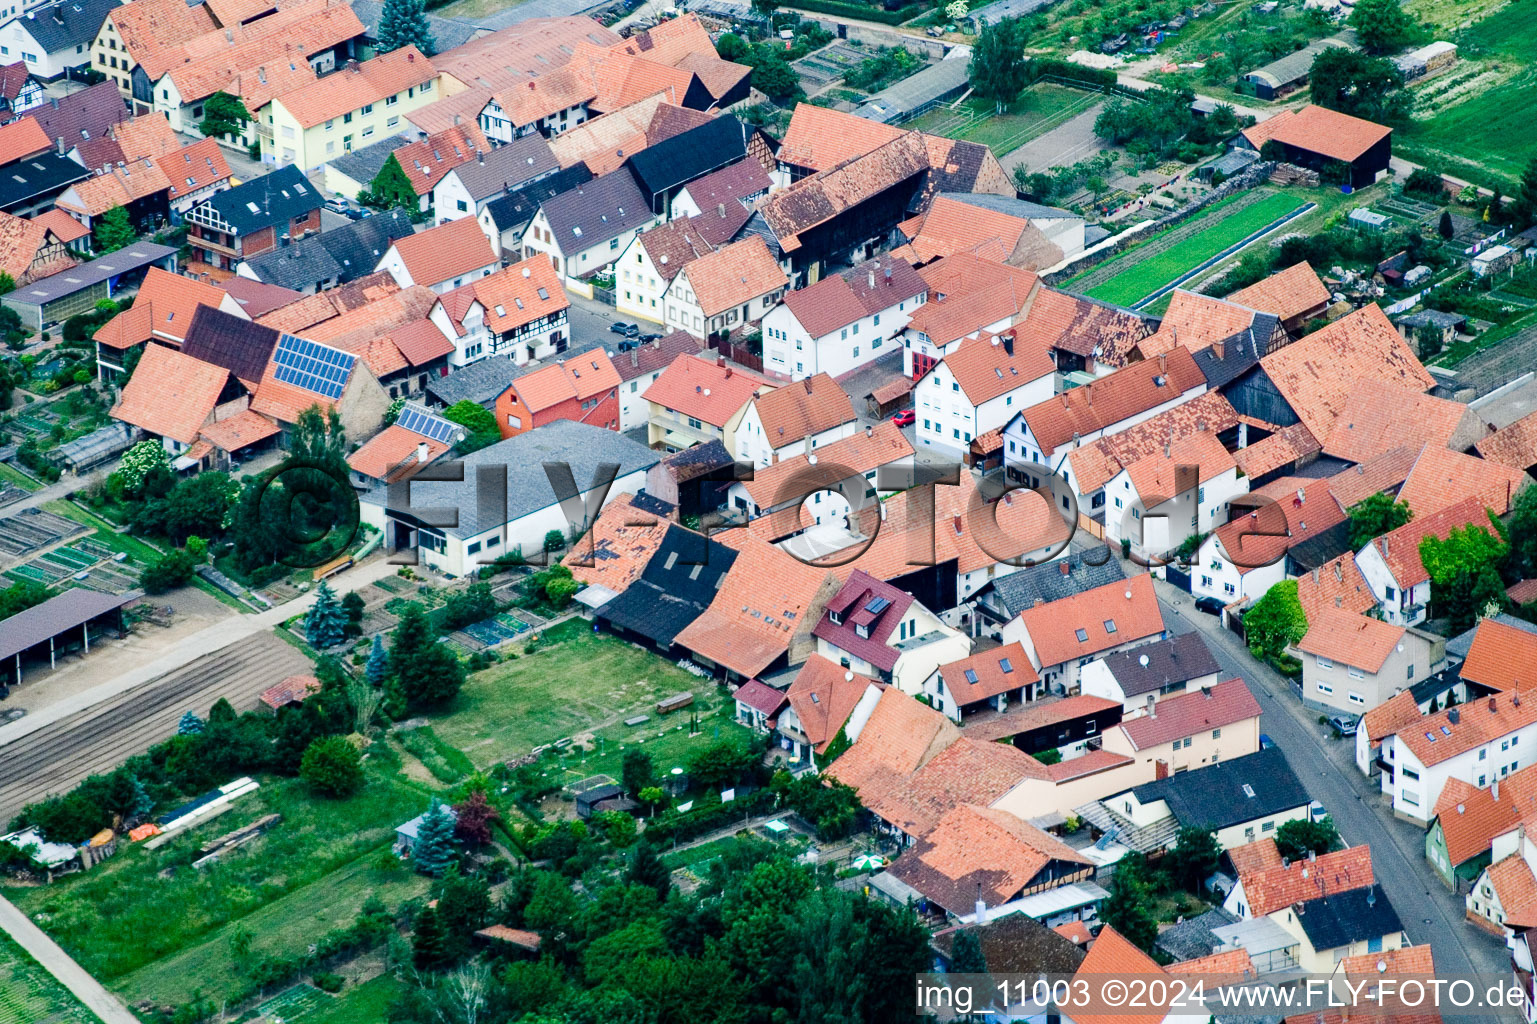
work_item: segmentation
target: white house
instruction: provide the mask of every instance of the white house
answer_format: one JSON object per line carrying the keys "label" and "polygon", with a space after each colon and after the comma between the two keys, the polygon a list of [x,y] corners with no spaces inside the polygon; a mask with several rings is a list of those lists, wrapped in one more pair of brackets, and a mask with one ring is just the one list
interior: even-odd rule
{"label": "white house", "polygon": [[1080,674],[1084,667],[1100,657],[1165,638],[1165,626],[1150,576],[1142,573],[1123,582],[1109,584],[1026,609],[1004,626],[1000,633],[1004,642],[1020,641],[1049,691],[1063,695],[1079,692]]}
{"label": "white house", "polygon": [[923,683],[922,692],[928,696],[933,706],[958,723],[968,715],[983,711],[1005,712],[1010,706],[1034,701],[1044,693],[1040,681],[1022,645],[1016,642],[941,664]]}
{"label": "white house", "polygon": [[1018,344],[1010,331],[997,336],[985,334],[965,340],[920,378],[915,388],[916,435],[919,445],[964,451],[977,436],[1002,427],[1018,411],[1048,399],[1054,390],[1055,367],[1046,351]]}
{"label": "white house", "polygon": [[638,184],[628,168],[621,168],[545,200],[522,234],[521,245],[524,256],[538,251],[549,255],[557,271],[569,281],[587,278],[615,262],[637,232],[658,222]]}
{"label": "white house", "polygon": [[1420,555],[1421,541],[1430,536],[1445,540],[1451,530],[1474,524],[1487,531],[1492,531],[1483,503],[1475,498],[1467,498],[1438,512],[1415,516],[1407,523],[1365,545],[1355,556],[1356,563],[1381,608],[1386,622],[1402,626],[1418,625],[1427,617],[1431,594],[1431,582]]}
{"label": "white house", "polygon": [[758,394],[773,389],[774,384],[755,374],[729,364],[721,356],[712,361],[689,355],[678,355],[641,395],[650,406],[648,440],[651,446],[677,451],[719,438],[730,453],[736,449],[736,435],[751,400]]}
{"label": "white house", "polygon": [[581,75],[572,68],[547,72],[528,84],[526,97],[523,89],[513,89],[491,96],[477,117],[483,133],[497,144],[507,145],[517,138],[536,133],[550,138],[585,122],[588,118],[587,103],[596,96],[590,86],[581,84]]}
{"label": "white house", "polygon": [[1445,640],[1432,634],[1393,624],[1343,608],[1324,607],[1311,611],[1308,631],[1296,645],[1302,661],[1302,697],[1305,705],[1328,712],[1360,715],[1439,671],[1445,664]]}
{"label": "white house", "polygon": [[937,667],[965,657],[970,649],[970,638],[946,624],[911,595],[856,568],[827,606],[825,613],[814,629],[818,654],[859,675],[872,677],[916,696]]}
{"label": "white house", "polygon": [[921,277],[929,286],[929,296],[922,309],[914,313],[904,333],[904,375],[916,380],[962,343],[982,331],[999,332],[1010,326],[1023,311],[1027,310],[1041,286],[1036,274],[968,253],[958,253],[923,268]]}
{"label": "white house", "polygon": [[489,151],[478,151],[476,158],[456,167],[441,178],[431,191],[431,203],[437,222],[478,216],[490,201],[506,195],[509,191],[553,175],[560,167],[543,136],[533,134]]}
{"label": "white house", "polygon": [[444,294],[429,313],[429,319],[456,347],[449,360],[454,367],[466,365],[488,356],[505,355],[520,365],[564,351],[569,342],[568,323],[569,301],[547,257],[536,255],[488,276],[479,277]]}
{"label": "white house", "polygon": [[24,62],[28,72],[38,78],[50,81],[62,77],[68,69],[90,65],[92,45],[109,11],[119,6],[119,0],[57,0],[42,6],[24,5],[30,8],[19,13],[15,5],[5,11],[13,17],[0,27],[0,64],[8,64],[18,60]]}
{"label": "white house", "polygon": [[[392,501],[387,488],[377,488],[360,499],[360,519],[385,533],[385,545],[392,550],[416,548],[420,561],[450,576],[464,576],[504,552],[521,551],[532,560],[543,552],[544,538],[553,529],[569,536],[585,531],[605,505],[643,489],[647,470],[658,461],[658,454],[615,431],[566,420],[558,420],[466,456],[462,481],[412,481],[401,503]],[[544,470],[546,462],[566,463],[579,490],[580,514],[570,521]],[[505,467],[506,495],[478,493],[479,465]],[[596,475],[601,463],[617,463],[617,475],[599,505]],[[456,526],[430,526],[425,509],[457,508]]]}
{"label": "white house", "polygon": [[650,403],[643,397],[646,391],[677,356],[685,354],[693,355],[699,352],[698,342],[684,332],[675,332],[665,337],[639,345],[626,352],[616,352],[612,357],[612,361],[620,376],[619,400],[620,404],[619,429],[624,431],[647,424],[651,411]]}
{"label": "white house", "polygon": [[1111,478],[1106,486],[1105,537],[1113,546],[1128,538],[1132,549],[1142,555],[1166,556],[1195,534],[1206,533],[1228,520],[1231,499],[1247,492],[1247,477],[1240,478],[1235,460],[1213,433],[1199,432],[1176,441],[1157,454],[1137,460]]}
{"label": "white house", "polygon": [[500,261],[491,248],[489,241],[475,220],[467,218],[441,224],[421,232],[405,236],[394,241],[374,269],[389,273],[402,288],[423,284],[441,295],[492,273],[500,267]]}
{"label": "white house", "polygon": [[906,261],[887,256],[786,294],[781,302],[762,317],[763,370],[770,375],[794,380],[822,372],[838,377],[890,351],[889,345],[903,333],[913,313],[926,301],[927,285]]}
{"label": "white house", "polygon": [[824,373],[762,394],[751,400],[736,434],[736,458],[763,469],[785,459],[804,454],[852,436],[858,428],[858,418],[847,395],[831,377]]}
{"label": "white house", "polygon": [[1454,777],[1481,789],[1537,760],[1537,700],[1521,701],[1517,695],[1503,693],[1476,699],[1403,724],[1393,735],[1383,738],[1381,790],[1389,796],[1396,816],[1425,825],[1432,819],[1434,806],[1447,780]]}
{"label": "white house", "polygon": [[1197,630],[1106,656],[1085,666],[1080,675],[1080,693],[1121,702],[1126,713],[1144,711],[1157,702],[1172,696],[1214,685],[1218,682],[1219,666]]}
{"label": "white house", "polygon": [[[844,523],[850,509],[847,499],[835,490],[822,490],[810,495],[802,493],[815,484],[801,482],[810,479],[808,452],[757,469],[750,480],[734,482],[726,494],[730,507],[753,518],[766,514],[779,515],[783,527],[769,529],[774,537],[796,532],[801,528],[801,511],[810,511],[815,523]],[[838,441],[818,447],[815,453],[818,467],[838,467],[864,477],[868,486],[867,497],[886,497],[900,489],[895,484],[877,493],[879,467],[907,462],[913,455],[913,449],[896,423],[881,421]],[[820,477],[814,483],[832,483]]]}
{"label": "white house", "polygon": [[619,314],[661,324],[665,316],[664,296],[680,271],[691,262],[714,251],[715,247],[689,219],[683,219],[656,226],[636,235],[624,249],[615,266],[615,305]]}
{"label": "white house", "polygon": [[1308,481],[1284,478],[1235,503],[1230,520],[1205,537],[1190,568],[1193,596],[1215,597],[1228,606],[1243,600],[1256,601],[1288,574],[1288,553],[1291,548],[1342,527],[1347,516],[1332,491],[1330,477]]}
{"label": "white house", "polygon": [[696,259],[683,267],[666,290],[664,322],[669,329],[684,330],[701,339],[721,337],[757,321],[776,303],[788,284],[788,279],[760,236],[751,236]]}

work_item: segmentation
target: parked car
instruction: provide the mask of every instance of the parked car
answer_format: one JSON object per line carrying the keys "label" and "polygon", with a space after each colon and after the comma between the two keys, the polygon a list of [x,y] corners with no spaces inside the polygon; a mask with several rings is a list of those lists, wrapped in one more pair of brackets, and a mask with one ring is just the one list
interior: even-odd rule
{"label": "parked car", "polygon": [[638,340],[643,343],[653,342],[661,339],[662,335],[658,333],[644,333],[639,335]]}
{"label": "parked car", "polygon": [[1267,749],[1274,745],[1273,740],[1268,735],[1261,733],[1259,739],[1260,749]]}
{"label": "parked car", "polygon": [[1223,609],[1224,605],[1220,599],[1209,596],[1204,596],[1196,599],[1194,603],[1196,610],[1207,614],[1220,615]]}
{"label": "parked car", "polygon": [[640,341],[632,339],[626,339],[619,342],[616,347],[618,352],[628,352],[639,347]]}
{"label": "parked car", "polygon": [[349,211],[349,204],[345,198],[337,196],[325,199],[323,203],[324,208],[340,215],[346,215]]}
{"label": "parked car", "polygon": [[353,207],[349,206],[344,212],[347,217],[351,220],[356,221],[372,216],[373,211],[366,207]]}
{"label": "parked car", "polygon": [[900,427],[912,425],[916,419],[916,414],[914,410],[909,409],[898,412],[891,417],[891,421]]}
{"label": "parked car", "polygon": [[638,330],[635,325],[623,322],[616,322],[610,325],[609,331],[621,335],[627,335],[630,330]]}
{"label": "parked car", "polygon": [[1310,803],[1309,808],[1310,819],[1316,822],[1328,817],[1328,813],[1322,804],[1315,800]]}
{"label": "parked car", "polygon": [[1360,718],[1354,716],[1342,715],[1336,715],[1329,718],[1330,725],[1343,737],[1355,736],[1358,730]]}

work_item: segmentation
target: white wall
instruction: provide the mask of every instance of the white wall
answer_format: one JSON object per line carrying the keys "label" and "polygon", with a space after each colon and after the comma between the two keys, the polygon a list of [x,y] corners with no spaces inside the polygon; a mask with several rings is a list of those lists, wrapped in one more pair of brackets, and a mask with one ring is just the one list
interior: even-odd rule
{"label": "white wall", "polygon": [[1227,523],[1231,499],[1248,492],[1248,477],[1239,478],[1236,466],[1214,476],[1198,486],[1147,509],[1146,502],[1162,496],[1141,496],[1133,485],[1128,471],[1123,470],[1110,480],[1105,487],[1108,506],[1105,516],[1106,539],[1113,545],[1119,544],[1123,536],[1129,536],[1134,552],[1159,555],[1172,551],[1195,533],[1210,532],[1215,526]]}
{"label": "white wall", "polygon": [[781,438],[768,436],[764,431],[756,399],[749,403],[741,424],[736,433],[736,458],[753,462],[754,467],[765,468],[779,461],[812,452],[831,443],[853,436],[859,424],[856,417],[826,430],[775,446]]}
{"label": "white wall", "polygon": [[1354,556],[1356,563],[1382,610],[1384,620],[1397,626],[1412,626],[1423,622],[1427,616],[1431,590],[1429,580],[1422,581],[1407,590],[1401,589],[1384,562],[1375,543],[1370,543]]}
{"label": "white wall", "polygon": [[921,378],[915,388],[916,436],[921,445],[955,449],[964,448],[978,435],[1000,427],[1019,411],[1051,397],[1054,389],[1054,374],[1047,374],[975,406],[963,391],[945,363],[941,362]]}
{"label": "white wall", "polygon": [[62,76],[66,68],[89,64],[91,60],[92,40],[86,40],[77,45],[50,54],[33,39],[27,28],[28,18],[23,14],[0,26],[0,65],[23,61],[30,73],[40,78],[53,79]]}
{"label": "white wall", "polygon": [[499,261],[466,272],[441,282],[415,281],[401,258],[397,247],[392,245],[375,270],[388,272],[402,288],[409,287],[415,284],[425,285],[438,294],[443,294],[476,279],[490,274],[500,268]]}
{"label": "white wall", "polygon": [[[1385,757],[1391,747],[1391,762],[1397,767],[1393,774],[1392,807],[1396,815],[1425,824],[1431,819],[1434,806],[1447,780],[1454,777],[1480,788],[1486,788],[1494,782],[1537,761],[1537,723],[1533,723],[1483,745],[1429,767],[1424,766],[1409,747],[1397,734],[1383,742]],[[1477,713],[1477,702],[1466,705],[1465,714]]]}
{"label": "white wall", "polygon": [[624,250],[615,266],[616,273],[615,290],[616,308],[620,314],[659,324],[664,320],[663,300],[671,282],[663,278],[641,241],[641,235],[636,235]]}
{"label": "white wall", "polygon": [[785,303],[776,304],[762,319],[763,335],[764,373],[796,381],[823,371],[836,378],[887,353],[898,342],[913,312],[927,297],[921,292],[875,314],[864,316],[846,326],[814,340]]}
{"label": "white wall", "polygon": [[1155,692],[1128,697],[1124,694],[1119,683],[1112,673],[1107,662],[1102,659],[1085,666],[1080,674],[1080,693],[1121,702],[1126,713],[1145,711],[1148,696],[1152,696],[1155,702],[1185,692],[1216,684],[1219,679],[1219,672],[1214,672],[1190,680],[1166,694]]}
{"label": "white wall", "polygon": [[1196,597],[1215,597],[1227,605],[1245,596],[1256,602],[1274,584],[1286,578],[1284,555],[1272,564],[1243,572],[1227,558],[1215,536],[1211,535],[1203,542],[1191,567],[1192,595]]}

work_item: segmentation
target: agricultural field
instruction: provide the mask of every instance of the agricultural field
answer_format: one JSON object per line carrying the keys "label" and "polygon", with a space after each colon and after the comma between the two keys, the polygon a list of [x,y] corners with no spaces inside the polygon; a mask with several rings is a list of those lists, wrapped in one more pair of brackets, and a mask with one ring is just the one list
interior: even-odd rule
{"label": "agricultural field", "polygon": [[1047,82],[1039,82],[1026,89],[1015,103],[1002,115],[995,114],[993,103],[971,99],[954,110],[942,107],[922,115],[906,126],[933,134],[987,145],[997,157],[1001,157],[1071,120],[1104,100],[1104,95]]}
{"label": "agricultural field", "polygon": [[79,1002],[4,932],[0,932],[0,1024],[38,1024],[45,1021],[51,1024],[99,1024],[99,1019]]}
{"label": "agricultural field", "polygon": [[1066,287],[1110,303],[1134,305],[1194,268],[1305,205],[1298,195],[1261,189],[1222,201],[1195,217],[1129,249],[1066,283]]}
{"label": "agricultural field", "polygon": [[[1537,155],[1537,134],[1530,126],[1531,111],[1537,108],[1537,6],[1530,3],[1503,4],[1463,30],[1446,32],[1459,46],[1459,65],[1416,86],[1416,115],[1411,124],[1394,132],[1394,154],[1481,184],[1509,191],[1528,161]],[[1489,10],[1484,4],[1423,5],[1427,10],[1414,10],[1417,17],[1431,17],[1428,7],[1449,7],[1461,19],[1444,23],[1452,29]]]}
{"label": "agricultural field", "polygon": [[[450,711],[430,717],[434,738],[468,756],[476,768],[527,755],[533,748],[563,739],[590,735],[589,752],[574,750],[562,757],[567,782],[597,774],[618,776],[624,748],[641,742],[659,768],[681,764],[691,749],[725,738],[746,735],[746,730],[729,719],[731,703],[714,679],[695,677],[663,658],[609,634],[596,634],[584,620],[571,620],[544,631],[542,649],[471,675]],[[665,717],[656,715],[656,701],[684,691],[695,693],[695,704]],[[688,734],[690,718],[697,715],[703,735],[691,738]],[[644,714],[650,720],[631,728],[625,720]]]}

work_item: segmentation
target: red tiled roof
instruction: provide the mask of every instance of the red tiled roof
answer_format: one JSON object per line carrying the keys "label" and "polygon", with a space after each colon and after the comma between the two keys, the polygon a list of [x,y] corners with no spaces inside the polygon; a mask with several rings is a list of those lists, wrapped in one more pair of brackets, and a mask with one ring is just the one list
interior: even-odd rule
{"label": "red tiled roof", "polygon": [[1322,442],[1325,454],[1361,464],[1398,446],[1466,447],[1487,432],[1477,413],[1464,404],[1439,398],[1389,382],[1362,379],[1351,388],[1350,400],[1331,432]]}
{"label": "red tiled roof", "polygon": [[301,702],[310,695],[319,692],[321,685],[318,679],[312,675],[299,674],[287,677],[279,683],[262,692],[259,698],[262,703],[275,710],[288,704]]}
{"label": "red tiled roof", "polygon": [[[451,444],[427,438],[396,424],[387,427],[347,457],[348,464],[354,471],[376,480],[397,479],[404,475],[411,474],[445,454],[450,449]],[[421,444],[427,444],[427,457],[424,463],[417,459]]]}
{"label": "red tiled roof", "polygon": [[1408,522],[1371,542],[1401,590],[1408,589],[1429,579],[1420,554],[1421,543],[1427,536],[1445,540],[1452,530],[1472,525],[1494,534],[1484,506],[1475,498],[1469,498],[1436,512],[1425,516],[1414,515]]}
{"label": "red tiled roof", "polygon": [[1402,690],[1385,702],[1366,712],[1360,720],[1359,728],[1366,733],[1369,745],[1375,746],[1384,739],[1412,726],[1420,720],[1421,713],[1413,694],[1407,690]]}
{"label": "red tiled roof", "polygon": [[1007,334],[994,337],[984,332],[981,336],[964,341],[942,361],[959,384],[968,402],[975,407],[1056,372],[1055,364],[1048,351]]}
{"label": "red tiled roof", "polygon": [[[1107,977],[1152,980],[1167,973],[1154,960],[1107,924],[1102,929],[1075,973],[1075,977],[1083,978],[1097,996],[1100,981]],[[1075,1009],[1072,1018],[1075,1024],[1163,1024],[1165,1017],[1164,1008],[1151,1008],[1144,1011],[1133,1011],[1117,1005],[1107,1005],[1091,996],[1091,1008]],[[1093,1012],[1101,1007],[1106,1012]]]}
{"label": "red tiled roof", "polygon": [[773,383],[752,372],[731,364],[723,365],[693,355],[679,355],[642,394],[647,401],[701,420],[714,426],[721,427],[759,391],[772,389]]}
{"label": "red tiled roof", "polygon": [[939,667],[938,672],[959,706],[965,706],[1016,689],[1033,685],[1039,679],[1021,644],[1016,641]]}
{"label": "red tiled roof", "polygon": [[1474,445],[1475,451],[1487,460],[1524,471],[1537,463],[1537,411],[1489,434]]}
{"label": "red tiled roof", "polygon": [[788,704],[786,694],[756,679],[752,679],[736,689],[732,695],[734,700],[744,704],[768,716],[771,722],[783,707]]}
{"label": "red tiled roof", "polygon": [[1022,610],[1020,619],[1030,639],[1038,660],[1043,667],[1057,665],[1162,633],[1164,624],[1150,577],[1144,574]]}
{"label": "red tiled roof", "polygon": [[1499,900],[1504,916],[1504,924],[1511,927],[1529,927],[1537,918],[1537,878],[1521,853],[1516,852],[1493,864],[1487,870],[1488,878]]}
{"label": "red tiled roof", "polygon": [[178,343],[186,336],[198,307],[204,305],[220,309],[227,293],[215,285],[195,280],[154,267],[150,267],[138,292],[133,306],[127,311],[120,313],[98,331],[95,340],[102,341],[112,347],[124,348],[148,339],[153,334]]}
{"label": "red tiled roof", "polygon": [[819,373],[758,396],[753,402],[771,449],[778,449],[857,420],[849,397],[827,373]]}
{"label": "red tiled roof", "polygon": [[1283,111],[1244,130],[1242,135],[1258,150],[1265,142],[1274,139],[1296,148],[1348,163],[1355,161],[1392,132],[1391,128],[1310,103],[1298,111]]}
{"label": "red tiled roof", "polygon": [[[1071,450],[1067,457],[1080,493],[1089,494],[1105,485],[1121,470],[1143,458],[1161,454],[1164,446],[1201,431],[1220,433],[1237,425],[1237,414],[1227,399],[1219,392],[1210,391],[1132,426]],[[1242,456],[1250,447],[1232,455],[1240,465]]]}
{"label": "red tiled roof", "polygon": [[285,93],[277,99],[302,128],[309,128],[400,92],[436,78],[437,72],[432,63],[412,44],[343,68],[310,84]]}
{"label": "red tiled roof", "polygon": [[1309,629],[1297,646],[1300,650],[1372,673],[1378,672],[1402,639],[1405,630],[1372,617],[1338,608],[1326,607],[1309,617]]}
{"label": "red tiled roof", "polygon": [[1502,694],[1481,698],[1421,718],[1418,724],[1400,731],[1397,736],[1425,767],[1432,766],[1537,722],[1537,700],[1518,701],[1517,695]]}
{"label": "red tiled roof", "polygon": [[236,414],[203,427],[201,431],[202,437],[226,452],[234,453],[249,445],[278,433],[280,428],[271,421],[250,410],[246,409]]}
{"label": "red tiled roof", "polygon": [[1348,552],[1298,577],[1298,599],[1309,619],[1325,608],[1336,608],[1364,615],[1378,604],[1352,554]]}
{"label": "red tiled roof", "polygon": [[1313,480],[1291,477],[1284,477],[1251,491],[1251,495],[1272,499],[1266,505],[1249,499],[1256,507],[1245,514],[1235,499],[1232,520],[1212,532],[1224,554],[1242,573],[1274,563],[1293,547],[1322,534],[1343,522],[1348,516],[1331,494],[1329,479]]}
{"label": "red tiled roof", "polygon": [[1360,845],[1343,850],[1327,853],[1312,859],[1300,859],[1283,866],[1270,867],[1240,877],[1251,915],[1256,918],[1265,917],[1284,908],[1324,896],[1366,887],[1375,883],[1369,845]]}
{"label": "red tiled roof", "polygon": [[411,366],[423,366],[454,351],[454,344],[432,320],[423,318],[406,324],[389,333],[389,340]]}
{"label": "red tiled roof", "polygon": [[1537,664],[1537,635],[1492,619],[1486,618],[1479,621],[1467,657],[1457,671],[1463,679],[1482,685],[1505,691],[1519,691],[1528,688],[1532,667]]}
{"label": "red tiled roof", "polygon": [[72,217],[55,207],[41,214],[33,216],[30,220],[54,232],[65,245],[90,235],[90,230]]}
{"label": "red tiled roof", "polygon": [[885,687],[875,679],[856,674],[817,654],[812,654],[802,666],[786,695],[806,737],[818,753],[826,750],[870,686]]}
{"label": "red tiled roof", "polygon": [[1102,432],[1130,417],[1175,400],[1188,391],[1205,386],[1205,380],[1189,351],[1176,347],[1165,355],[1131,364],[1102,378],[1065,392],[1025,409],[1021,414],[1043,451],[1048,453],[1080,436]]}
{"label": "red tiled roof", "polygon": [[197,441],[202,426],[213,413],[217,400],[229,377],[227,369],[194,358],[162,345],[147,344],[111,415],[115,418],[188,445]]}
{"label": "red tiled roof", "polygon": [[1235,872],[1240,877],[1262,870],[1282,865],[1282,857],[1274,839],[1267,837],[1232,848],[1227,851]]}
{"label": "red tiled roof", "polygon": [[611,358],[621,380],[626,382],[665,368],[678,356],[684,354],[695,355],[701,351],[702,343],[684,331],[675,331],[653,342],[639,344],[628,352],[615,354]]}
{"label": "red tiled roof", "polygon": [[1290,320],[1310,310],[1326,306],[1330,298],[1329,291],[1308,262],[1303,260],[1252,285],[1234,292],[1227,296],[1228,301],[1275,315],[1284,320]]}
{"label": "red tiled roof", "polygon": [[1397,490],[1407,477],[1419,455],[1420,448],[1398,447],[1363,463],[1340,472],[1330,479],[1330,491],[1342,508],[1349,509],[1373,494]]}
{"label": "red tiled roof", "polygon": [[[1250,330],[1256,311],[1235,302],[1176,288],[1157,332],[1138,346],[1145,356],[1151,356],[1179,345],[1193,352],[1208,348],[1214,343]],[[1262,346],[1269,338],[1259,338]]]}
{"label": "red tiled roof", "polygon": [[53,144],[35,118],[24,117],[0,127],[0,166],[7,165],[22,159],[42,152],[51,148]]}
{"label": "red tiled roof", "polygon": [[515,379],[508,388],[518,395],[522,405],[534,414],[570,400],[585,401],[591,397],[614,391],[621,381],[606,353],[599,348],[547,366]]}
{"label": "red tiled roof", "polygon": [[[1236,468],[1235,460],[1213,432],[1196,432],[1176,440],[1167,446],[1131,463],[1125,471],[1139,498],[1150,508],[1179,495],[1183,486],[1186,491],[1193,485],[1203,484],[1223,473]],[[1188,467],[1195,467],[1194,483],[1181,478],[1180,471]]]}
{"label": "red tiled roof", "polygon": [[1407,503],[1417,515],[1429,515],[1467,498],[1474,498],[1500,516],[1508,512],[1517,493],[1530,482],[1524,471],[1444,448],[1428,445],[1420,454],[1398,494],[1398,499]]}
{"label": "red tiled roof", "polygon": [[816,171],[828,170],[869,153],[907,133],[902,129],[808,103],[799,103],[795,109],[777,155],[780,161]]}
{"label": "red tiled roof", "polygon": [[733,243],[689,263],[684,269],[702,312],[707,317],[712,317],[764,295],[778,291],[787,285],[788,279],[779,264],[769,252],[762,236],[751,235],[741,241]]}
{"label": "red tiled roof", "polygon": [[825,773],[857,791],[862,802],[905,784],[915,771],[959,738],[959,729],[946,716],[898,689],[885,689],[852,746],[826,769]]}
{"label": "red tiled roof", "polygon": [[392,246],[397,253],[414,283],[430,287],[497,263],[488,238],[472,216],[443,223],[427,230],[397,239]]}
{"label": "red tiled roof", "polygon": [[[862,474],[913,455],[913,449],[899,427],[886,419],[849,437],[817,448],[817,466],[840,467]],[[789,481],[799,479],[809,464],[809,454],[801,454],[755,470],[753,478],[742,483],[749,495],[762,509],[772,509],[794,498],[784,493]],[[780,517],[775,526],[782,526],[784,535],[799,530],[799,501],[793,507],[782,510],[794,514]]]}
{"label": "red tiled roof", "polygon": [[406,175],[418,197],[428,194],[453,169],[476,158],[490,149],[490,145],[474,122],[452,127],[407,144],[394,151],[392,155]]}
{"label": "red tiled roof", "polygon": [[1145,714],[1122,722],[1120,727],[1137,751],[1148,750],[1177,739],[1259,717],[1260,706],[1241,678],[1233,678],[1208,687],[1167,698],[1157,703],[1154,714]]}
{"label": "red tiled roof", "polygon": [[1453,868],[1489,851],[1494,838],[1510,831],[1537,811],[1534,800],[1537,778],[1536,766],[1530,765],[1501,780],[1496,787],[1480,788],[1455,776],[1447,779],[1434,806],[1433,815],[1440,824],[1448,858]]}
{"label": "red tiled roof", "polygon": [[934,828],[942,818],[958,806],[969,803],[991,805],[1026,779],[1044,778],[1044,768],[1037,760],[1012,745],[981,741],[963,735],[893,788],[866,787],[861,800],[872,813],[910,836],[920,836]]}

